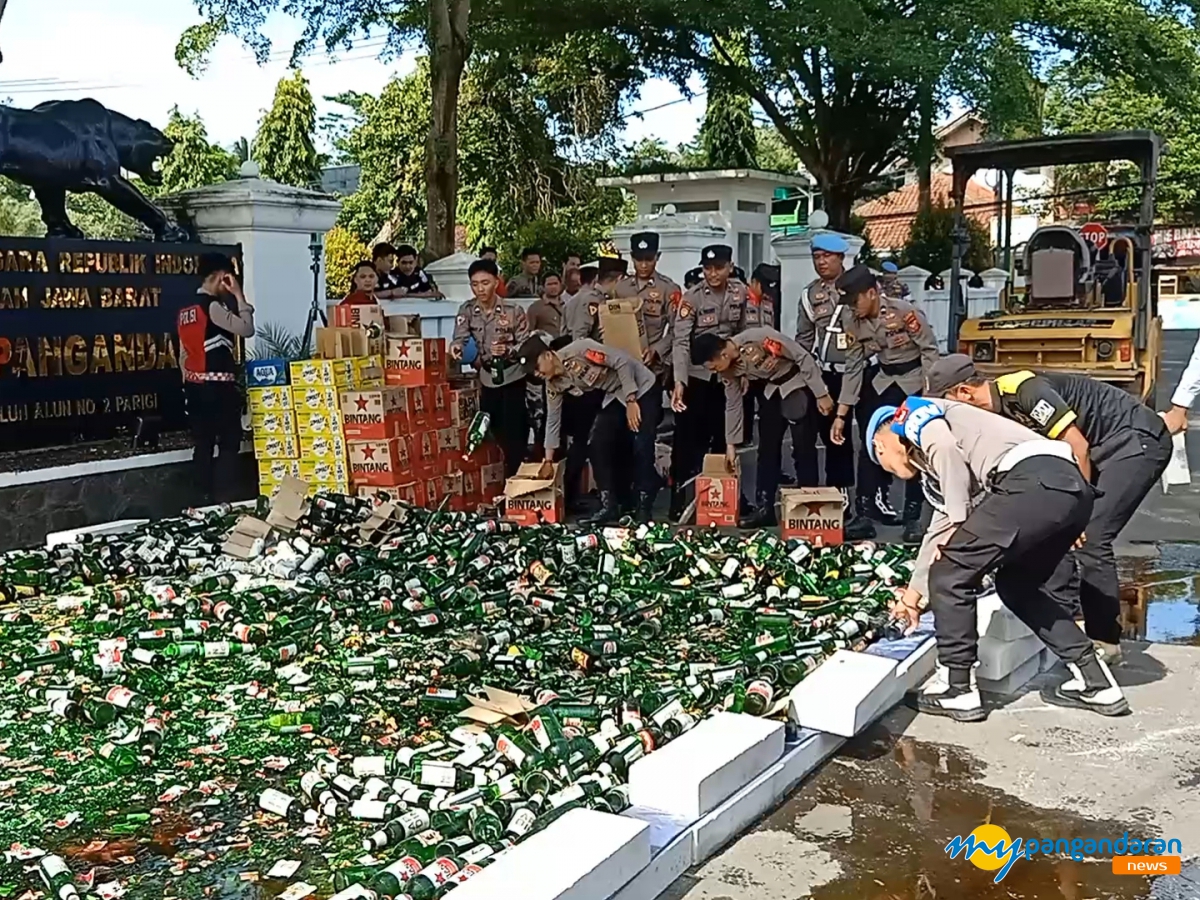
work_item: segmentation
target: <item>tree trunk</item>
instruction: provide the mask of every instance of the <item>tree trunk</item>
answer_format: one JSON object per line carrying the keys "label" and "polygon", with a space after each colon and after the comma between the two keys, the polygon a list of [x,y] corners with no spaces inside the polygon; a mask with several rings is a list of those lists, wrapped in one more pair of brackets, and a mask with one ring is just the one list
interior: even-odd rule
{"label": "tree trunk", "polygon": [[431,86],[431,122],[427,150],[426,171],[427,225],[426,254],[431,259],[441,258],[454,253],[457,203],[458,169],[457,115],[461,82],[469,50],[468,38],[469,0],[430,0],[429,42]]}
{"label": "tree trunk", "polygon": [[923,80],[918,87],[918,125],[919,129],[916,150],[918,173],[918,211],[927,211],[932,205],[932,171],[935,152],[934,143],[934,102],[932,86],[927,80]]}
{"label": "tree trunk", "polygon": [[818,178],[823,199],[823,208],[829,218],[829,228],[843,233],[850,233],[852,208],[856,198],[856,192],[851,186],[844,184],[830,184],[823,179]]}

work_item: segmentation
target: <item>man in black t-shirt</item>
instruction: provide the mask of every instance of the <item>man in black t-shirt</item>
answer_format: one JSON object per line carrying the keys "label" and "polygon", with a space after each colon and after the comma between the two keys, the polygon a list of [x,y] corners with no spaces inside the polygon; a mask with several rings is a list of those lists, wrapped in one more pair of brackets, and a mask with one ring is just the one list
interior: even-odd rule
{"label": "man in black t-shirt", "polygon": [[378,284],[374,294],[377,299],[393,299],[401,295],[396,292],[397,285],[392,273],[396,263],[396,250],[390,243],[380,243],[375,245],[372,252],[372,259],[378,278]]}
{"label": "man in black t-shirt", "polygon": [[1117,653],[1121,634],[1118,580],[1112,543],[1168,465],[1173,445],[1164,421],[1153,411],[1120,388],[1082,376],[1057,372],[1040,373],[1023,371],[988,380],[980,375],[967,355],[957,354],[942,358],[931,368],[926,381],[926,396],[962,401],[1009,417],[1050,439],[1061,440],[1070,445],[1083,475],[1098,491],[1084,543],[1076,551],[1081,576],[1080,599],[1088,636],[1103,645],[1110,662]]}
{"label": "man in black t-shirt", "polygon": [[397,267],[391,274],[398,296],[409,298],[435,298],[443,296],[433,279],[419,266],[417,250],[409,245],[402,245],[396,249]]}

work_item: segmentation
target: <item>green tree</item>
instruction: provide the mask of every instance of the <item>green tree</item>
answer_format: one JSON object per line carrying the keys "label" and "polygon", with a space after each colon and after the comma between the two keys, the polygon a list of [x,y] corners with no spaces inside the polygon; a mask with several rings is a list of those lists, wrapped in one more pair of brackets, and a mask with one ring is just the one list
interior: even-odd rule
{"label": "green tree", "polygon": [[263,176],[278,182],[298,187],[310,187],[320,180],[320,157],[315,147],[316,108],[308,83],[298,68],[290,77],[281,79],[277,85],[272,106],[260,123],[253,145],[253,154]]}
{"label": "green tree", "polygon": [[[954,212],[952,208],[942,203],[935,203],[917,213],[902,257],[903,265],[918,266],[936,274],[951,268],[953,246]],[[970,243],[963,263],[964,267],[978,273],[992,267],[993,260],[990,236],[987,228],[969,215],[966,219]]]}
{"label": "green tree", "polygon": [[[706,112],[699,134],[699,141],[704,153],[706,166],[713,169],[758,168],[757,140],[750,99],[735,79],[730,78],[721,70],[715,70],[709,74]],[[740,66],[748,64],[744,42],[736,37],[726,41],[732,59]]]}
{"label": "green tree", "polygon": [[174,142],[173,150],[162,162],[162,185],[149,193],[167,194],[207,185],[219,183],[236,177],[237,169],[234,155],[222,148],[209,142],[205,126],[199,115],[185,116],[176,105],[171,110],[164,134]]}
{"label": "green tree", "polygon": [[326,284],[327,298],[341,300],[350,290],[352,270],[359,262],[370,260],[370,248],[354,234],[340,226],[336,226],[326,234],[324,246],[325,252]]}

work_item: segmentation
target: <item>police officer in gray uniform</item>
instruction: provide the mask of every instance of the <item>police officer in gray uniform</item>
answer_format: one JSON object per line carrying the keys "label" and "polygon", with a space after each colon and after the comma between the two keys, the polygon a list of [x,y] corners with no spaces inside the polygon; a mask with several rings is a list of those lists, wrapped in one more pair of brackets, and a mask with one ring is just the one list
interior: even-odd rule
{"label": "police officer in gray uniform", "polygon": [[732,248],[726,245],[710,245],[702,251],[703,280],[684,294],[672,317],[674,386],[671,401],[676,417],[671,466],[672,483],[671,518],[678,520],[685,506],[682,486],[699,473],[705,453],[725,453],[724,389],[716,374],[691,362],[691,341],[698,335],[712,333],[728,338],[743,331],[748,290],[744,283],[732,279]]}
{"label": "police officer in gray uniform", "polygon": [[620,516],[617,481],[621,471],[619,450],[627,434],[632,433],[634,483],[637,489],[637,513],[641,522],[649,521],[659,481],[655,465],[655,435],[661,415],[661,387],[653,373],[643,364],[622,351],[588,339],[578,340],[555,351],[534,335],[520,349],[519,355],[526,373],[539,375],[547,385],[547,406],[546,447],[550,452],[559,446],[565,398],[596,394],[599,410],[589,448],[591,461],[600,490],[602,507],[598,514],[584,522],[590,524],[614,523]]}
{"label": "police officer in gray uniform", "polygon": [[742,521],[743,527],[762,527],[776,524],[775,503],[781,475],[782,440],[786,424],[792,424],[795,439],[795,424],[805,418],[809,405],[809,394],[814,395],[819,414],[829,417],[835,405],[819,369],[810,353],[795,341],[773,328],[755,326],[727,339],[711,333],[698,336],[693,342],[693,361],[720,375],[725,387],[726,455],[732,469],[737,445],[743,437],[744,396],[753,385],[759,387],[759,445],[756,492],[757,512]]}
{"label": "police officer in gray uniform", "polygon": [[635,272],[618,280],[614,294],[616,299],[639,299],[642,304],[641,314],[646,336],[647,348],[644,352],[642,361],[660,378],[668,390],[672,385],[668,383],[672,357],[672,336],[670,326],[672,310],[682,299],[682,289],[672,280],[658,271],[660,235],[653,232],[640,232],[631,237],[631,254]]}
{"label": "police officer in gray uniform", "polygon": [[[849,488],[854,485],[854,452],[852,443],[845,439],[847,428],[859,398],[865,364],[861,345],[852,340],[853,309],[841,296],[836,283],[844,271],[844,255],[849,249],[844,237],[826,232],[813,238],[812,253],[818,277],[806,287],[801,299],[798,321],[797,342],[811,352],[824,374],[824,383],[838,404],[834,418],[819,415],[814,404],[810,406],[797,437],[793,440],[793,455],[798,487],[814,487],[820,484],[816,446],[818,435],[825,448],[826,485],[842,490],[845,505],[849,508]],[[846,538],[865,539],[875,535],[871,525],[853,520],[846,523]]]}
{"label": "police officer in gray uniform", "polygon": [[[925,376],[940,357],[936,338],[923,313],[907,302],[881,295],[874,275],[868,267],[859,264],[842,275],[837,283],[844,302],[854,310],[851,332],[854,343],[861,344],[864,356],[877,358],[877,365],[866,369],[857,415],[863,434],[873,412],[883,405],[898,405],[911,395],[920,394],[924,386]],[[899,524],[888,500],[892,478],[871,459],[864,442],[860,453],[856,499],[859,517],[871,517],[890,525]],[[904,541],[912,543],[921,541],[923,500],[919,485],[910,481],[905,486],[905,500],[902,520],[905,526]],[[874,527],[867,522],[858,533],[874,536]]]}
{"label": "police officer in gray uniform", "polygon": [[985,576],[994,572],[996,590],[1003,602],[1067,665],[1072,677],[1066,682],[1041,692],[1045,702],[1115,716],[1128,712],[1128,704],[1107,666],[1073,619],[1074,598],[1070,588],[1074,565],[1068,552],[1087,526],[1093,507],[1093,492],[1066,442],[1045,439],[1015,422],[957,401],[910,397],[898,407],[880,406],[870,421],[863,440],[873,460],[909,483],[923,482],[936,514],[923,540],[911,581],[892,611],[909,625],[916,625],[925,597],[934,610],[939,669],[916,698],[919,711],[971,722],[986,718],[974,674],[978,645],[976,600]]}

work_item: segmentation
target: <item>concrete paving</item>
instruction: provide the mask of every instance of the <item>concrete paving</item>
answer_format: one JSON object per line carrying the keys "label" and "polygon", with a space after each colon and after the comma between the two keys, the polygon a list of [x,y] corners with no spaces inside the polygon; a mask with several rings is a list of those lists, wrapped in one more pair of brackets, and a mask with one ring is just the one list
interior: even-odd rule
{"label": "concrete paving", "polygon": [[[1200,900],[1200,681],[1200,647],[1139,642],[1116,672],[1134,712],[1118,720],[1049,706],[1040,699],[1036,688],[1064,677],[1063,670],[1050,670],[1016,697],[992,698],[996,705],[986,723],[968,725],[915,714],[902,706],[853,741],[752,830],[705,864],[682,876],[664,896],[671,900],[817,900],[1047,897],[1062,900],[1153,897],[1160,900]],[[1134,632],[1181,642],[1194,641],[1200,622],[1195,575],[1200,573],[1200,547],[1185,545],[1200,539],[1200,478],[1196,485],[1166,494],[1156,487],[1126,530],[1119,545],[1125,576],[1150,583],[1149,613]],[[1012,836],[1108,838],[1130,835],[1176,837],[1183,841],[1184,874],[1156,880],[1115,876],[1107,860],[1036,859],[1019,861],[1002,882],[943,851],[946,841],[987,821],[1005,827]],[[1196,332],[1169,332],[1166,341],[1158,409],[1164,409],[1196,341]],[[1193,468],[1200,466],[1200,413],[1198,409],[1188,439]],[[1172,627],[1155,626],[1164,610],[1170,613]]]}

